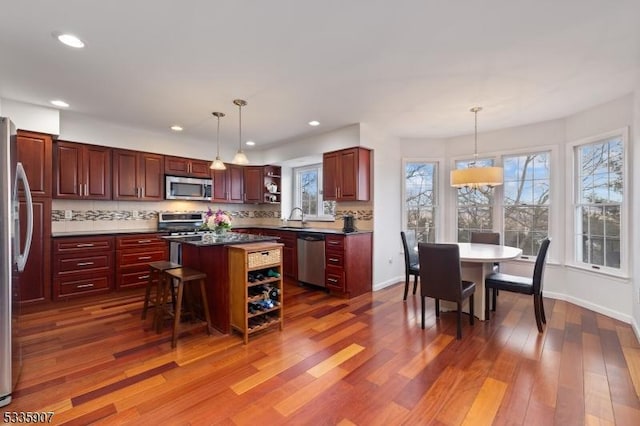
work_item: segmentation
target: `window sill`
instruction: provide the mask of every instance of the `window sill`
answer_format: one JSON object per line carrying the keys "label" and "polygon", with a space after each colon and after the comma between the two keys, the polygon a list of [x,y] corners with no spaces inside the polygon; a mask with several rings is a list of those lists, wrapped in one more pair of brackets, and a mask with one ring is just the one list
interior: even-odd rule
{"label": "window sill", "polygon": [[611,269],[595,269],[580,265],[576,264],[566,264],[565,266],[570,269],[576,270],[577,271],[602,275],[617,279],[621,281],[629,281],[630,277],[625,273],[621,271],[619,272],[612,271]]}

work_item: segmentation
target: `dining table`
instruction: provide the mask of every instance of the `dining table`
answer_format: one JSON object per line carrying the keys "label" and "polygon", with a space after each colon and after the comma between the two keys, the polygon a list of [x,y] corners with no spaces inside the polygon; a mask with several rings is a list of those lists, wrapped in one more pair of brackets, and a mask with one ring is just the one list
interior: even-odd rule
{"label": "dining table", "polygon": [[[461,274],[463,280],[475,282],[476,286],[474,297],[474,316],[482,320],[486,320],[485,315],[485,303],[489,303],[485,298],[485,285],[484,283],[486,276],[493,272],[494,263],[516,259],[522,255],[522,250],[519,248],[501,245],[474,243],[456,243],[459,247],[460,252]],[[457,308],[455,303],[441,300],[441,310],[456,310]],[[465,312],[469,311],[467,300],[462,307]]]}

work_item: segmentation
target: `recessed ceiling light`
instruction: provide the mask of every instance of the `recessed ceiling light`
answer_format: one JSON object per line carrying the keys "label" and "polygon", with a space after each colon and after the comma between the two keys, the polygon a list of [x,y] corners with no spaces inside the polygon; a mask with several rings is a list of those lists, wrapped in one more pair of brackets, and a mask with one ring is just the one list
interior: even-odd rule
{"label": "recessed ceiling light", "polygon": [[75,48],[82,48],[85,46],[84,42],[74,35],[70,34],[54,33],[54,36],[62,43],[68,46]]}
{"label": "recessed ceiling light", "polygon": [[320,124],[320,122],[316,120],[313,120],[308,123],[311,126],[319,126]]}
{"label": "recessed ceiling light", "polygon": [[257,144],[253,141],[249,140],[250,141],[246,141],[245,144],[248,146],[254,146]]}
{"label": "recessed ceiling light", "polygon": [[182,127],[178,125],[172,125],[171,128],[171,130],[178,132],[183,131],[183,127]]}
{"label": "recessed ceiling light", "polygon": [[69,107],[69,104],[64,101],[60,100],[51,100],[50,103],[58,107],[67,108]]}

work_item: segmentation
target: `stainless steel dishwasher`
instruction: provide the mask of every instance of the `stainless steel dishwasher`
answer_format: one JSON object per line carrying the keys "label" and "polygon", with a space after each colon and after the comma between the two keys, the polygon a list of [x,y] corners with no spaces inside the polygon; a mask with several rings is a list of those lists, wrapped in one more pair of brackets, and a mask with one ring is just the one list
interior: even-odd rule
{"label": "stainless steel dishwasher", "polygon": [[325,238],[323,234],[311,233],[306,233],[300,232],[298,235],[297,245],[298,265],[298,281],[318,286],[325,287]]}

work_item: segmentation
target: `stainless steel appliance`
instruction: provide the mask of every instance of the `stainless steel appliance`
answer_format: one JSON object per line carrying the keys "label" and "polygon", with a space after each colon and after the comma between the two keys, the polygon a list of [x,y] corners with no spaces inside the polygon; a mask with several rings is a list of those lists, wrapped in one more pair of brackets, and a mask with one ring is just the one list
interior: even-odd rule
{"label": "stainless steel appliance", "polygon": [[[8,405],[11,401],[11,395],[19,376],[22,364],[20,343],[17,338],[19,313],[19,282],[20,274],[24,269],[29,253],[33,231],[33,207],[29,185],[23,166],[17,160],[17,139],[14,124],[7,118],[0,117],[0,281],[0,406]],[[25,194],[27,209],[27,230],[24,251],[20,252],[20,242],[19,201],[18,194],[19,182],[22,182]]]}
{"label": "stainless steel appliance", "polygon": [[[197,235],[206,233],[211,231],[199,231],[198,228],[202,226],[205,220],[205,214],[201,212],[183,212],[179,213],[161,212],[158,219],[158,231],[168,233],[169,236],[183,237],[193,235]],[[180,242],[174,241],[170,241],[170,261],[181,264],[181,246]]]}
{"label": "stainless steel appliance", "polygon": [[212,192],[212,179],[196,178],[192,178],[166,175],[165,178],[165,199],[170,200],[201,200],[210,201]]}
{"label": "stainless steel appliance", "polygon": [[297,245],[298,267],[298,281],[318,286],[325,287],[325,238],[323,234],[311,233],[306,233],[300,232],[298,235]]}
{"label": "stainless steel appliance", "polygon": [[345,214],[343,217],[343,232],[348,233],[356,232],[357,230],[355,226],[355,217],[351,214]]}

